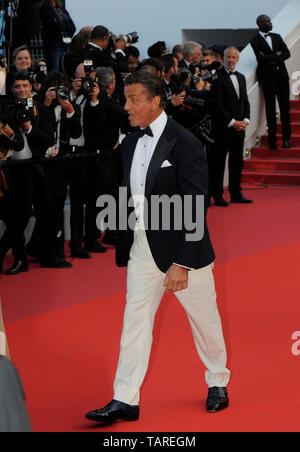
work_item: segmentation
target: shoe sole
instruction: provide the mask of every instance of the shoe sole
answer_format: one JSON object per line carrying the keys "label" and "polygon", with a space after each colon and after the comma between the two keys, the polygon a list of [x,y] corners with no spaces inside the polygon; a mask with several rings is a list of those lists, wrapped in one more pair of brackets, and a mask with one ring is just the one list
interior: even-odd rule
{"label": "shoe sole", "polygon": [[207,412],[213,413],[221,411],[227,408],[228,408],[229,404],[229,402],[227,402],[223,404],[220,408],[213,410],[211,410],[207,408]]}

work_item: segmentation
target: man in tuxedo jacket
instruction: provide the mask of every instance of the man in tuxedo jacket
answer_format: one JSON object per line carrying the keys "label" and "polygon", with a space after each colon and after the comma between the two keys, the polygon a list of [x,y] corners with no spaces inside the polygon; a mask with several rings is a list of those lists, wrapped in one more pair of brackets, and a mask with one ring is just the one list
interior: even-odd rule
{"label": "man in tuxedo jacket", "polygon": [[85,51],[85,60],[92,60],[94,69],[98,67],[112,67],[116,76],[116,90],[118,91],[123,90],[123,83],[121,73],[125,73],[127,70],[127,65],[125,53],[126,44],[124,40],[120,39],[114,42],[115,48],[113,52],[115,58],[112,58],[109,47],[111,42],[111,38],[109,30],[105,27],[99,25],[94,28],[91,34],[90,40],[87,45]]}
{"label": "man in tuxedo jacket", "polygon": [[[132,126],[142,128],[137,132],[131,133],[122,142],[123,173],[122,192],[124,199],[120,199],[120,207],[127,212],[128,196],[134,205],[135,226],[119,231],[119,242],[116,252],[116,261],[119,266],[127,266],[127,298],[119,361],[114,384],[114,398],[106,407],[87,413],[86,418],[94,421],[111,422],[120,419],[131,421],[139,418],[139,391],[147,370],[152,342],[152,332],[155,314],[165,291],[174,292],[187,313],[198,353],[207,368],[206,379],[209,389],[207,411],[218,411],[228,406],[227,386],[231,372],[226,367],[226,353],[220,317],[218,313],[212,270],[214,254],[206,224],[204,207],[197,215],[197,201],[207,193],[207,172],[205,151],[202,145],[195,136],[168,117],[164,111],[164,93],[161,81],[154,75],[144,72],[135,72],[125,79],[126,108]],[[176,195],[184,204],[187,194],[191,200],[189,215],[184,215],[185,220],[193,219],[196,226],[203,222],[203,233],[191,240],[185,224],[176,228],[171,214],[168,228],[164,228],[160,218],[156,216],[155,199],[164,195],[169,199]],[[151,220],[158,221],[155,228]]]}
{"label": "man in tuxedo jacket", "polygon": [[215,144],[209,151],[213,154],[210,156],[211,166],[211,193],[217,206],[227,207],[228,203],[223,197],[223,187],[224,173],[227,153],[229,153],[229,189],[231,202],[238,203],[251,203],[252,201],[247,199],[242,195],[241,184],[241,176],[243,164],[243,150],[245,134],[245,130],[250,121],[250,107],[247,94],[246,80],[244,76],[235,70],[236,65],[239,59],[239,52],[237,48],[233,47],[228,47],[224,53],[224,67],[217,71],[218,78],[212,86],[213,100],[211,104]]}
{"label": "man in tuxedo jacket", "polygon": [[283,148],[290,148],[289,140],[291,136],[290,113],[290,95],[289,76],[284,61],[290,58],[290,52],[280,35],[269,32],[273,29],[270,17],[261,14],[257,19],[257,23],[259,30],[256,36],[251,40],[251,44],[257,59],[258,64],[257,71],[257,78],[262,87],[264,93],[268,132],[269,147],[273,149],[277,149],[276,138],[276,96],[278,101],[282,126],[282,134]]}

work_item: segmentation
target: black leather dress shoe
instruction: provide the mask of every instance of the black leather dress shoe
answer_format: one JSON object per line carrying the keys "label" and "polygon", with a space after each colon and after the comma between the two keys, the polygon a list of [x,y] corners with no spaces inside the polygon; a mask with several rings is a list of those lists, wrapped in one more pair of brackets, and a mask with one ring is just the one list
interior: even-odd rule
{"label": "black leather dress shoe", "polygon": [[208,396],[206,404],[207,408],[207,411],[211,412],[215,412],[219,411],[228,407],[229,403],[229,401],[226,387],[211,387],[213,388],[209,388]]}
{"label": "black leather dress shoe", "polygon": [[139,416],[139,405],[130,405],[116,400],[112,400],[109,404],[104,407],[105,408],[95,410],[87,413],[85,416],[86,419],[98,422],[106,423],[107,424],[112,423],[118,420],[133,421],[138,420]]}
{"label": "black leather dress shoe", "polygon": [[61,269],[72,268],[73,265],[69,262],[68,262],[63,258],[52,258],[48,260],[42,260],[40,263],[40,267],[43,268],[52,268]]}
{"label": "black leather dress shoe", "polygon": [[84,259],[88,259],[92,257],[89,253],[82,248],[76,247],[78,248],[75,248],[71,247],[71,256],[74,257]]}
{"label": "black leather dress shoe", "polygon": [[226,207],[230,204],[222,197],[220,198],[215,198],[214,201],[214,205],[216,206],[225,207]]}
{"label": "black leather dress shoe", "polygon": [[96,253],[103,253],[107,251],[107,248],[103,246],[96,240],[88,242],[85,242],[84,250],[89,252]]}
{"label": "black leather dress shoe", "polygon": [[14,262],[13,266],[9,269],[7,270],[6,275],[16,275],[23,272],[27,272],[28,270],[28,264],[26,260],[22,260],[16,259]]}
{"label": "black leather dress shoe", "polygon": [[291,146],[288,140],[284,140],[283,143],[282,147],[285,149],[287,149],[291,147]]}
{"label": "black leather dress shoe", "polygon": [[272,143],[268,145],[268,148],[272,150],[278,150],[277,144],[276,143]]}
{"label": "black leather dress shoe", "polygon": [[242,194],[238,196],[232,196],[231,199],[231,203],[236,203],[249,204],[253,203],[253,201],[249,199],[245,198]]}

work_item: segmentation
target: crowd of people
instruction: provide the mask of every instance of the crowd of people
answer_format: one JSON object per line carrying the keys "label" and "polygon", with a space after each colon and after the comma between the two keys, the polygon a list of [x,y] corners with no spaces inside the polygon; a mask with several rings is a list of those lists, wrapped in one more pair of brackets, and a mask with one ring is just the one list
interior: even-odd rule
{"label": "crowd of people", "polygon": [[[250,122],[250,110],[244,76],[234,70],[239,58],[239,50],[235,47],[222,48],[217,46],[206,49],[200,43],[191,41],[168,49],[165,42],[157,41],[148,48],[148,58],[140,60],[137,34],[114,36],[105,26],[85,27],[76,34],[73,22],[59,0],[43,1],[40,14],[47,34],[45,58],[34,62],[29,48],[25,43],[14,50],[11,67],[7,68],[4,61],[1,69],[0,136],[1,158],[1,219],[6,223],[6,230],[0,242],[0,265],[1,269],[7,251],[12,248],[15,264],[5,273],[11,276],[28,270],[27,255],[35,257],[42,267],[69,268],[73,265],[65,257],[64,206],[69,193],[70,202],[70,223],[71,239],[69,245],[72,258],[91,259],[91,253],[104,253],[107,249],[105,245],[115,246],[117,239],[115,231],[106,230],[103,236],[95,224],[99,210],[95,203],[101,194],[117,195],[122,176],[120,157],[120,143],[123,137],[134,130],[129,124],[124,95],[124,81],[129,74],[136,71],[145,71],[156,75],[162,83],[165,94],[165,113],[191,132],[206,146],[209,180],[208,207],[212,200],[216,206],[227,207],[229,203],[223,198],[223,184],[226,156],[229,151],[229,189],[231,202],[252,203],[242,195],[241,180],[245,131]],[[30,242],[25,246],[24,229],[33,215],[36,220]]]}

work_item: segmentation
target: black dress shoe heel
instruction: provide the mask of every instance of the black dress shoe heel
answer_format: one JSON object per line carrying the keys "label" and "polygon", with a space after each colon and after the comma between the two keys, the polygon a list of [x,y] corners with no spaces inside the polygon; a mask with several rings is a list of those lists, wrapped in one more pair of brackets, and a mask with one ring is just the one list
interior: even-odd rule
{"label": "black dress shoe heel", "polygon": [[229,203],[222,197],[220,198],[215,198],[214,200],[214,204],[215,206],[224,207],[228,207],[229,205]]}
{"label": "black dress shoe heel", "polygon": [[226,387],[211,387],[213,388],[209,388],[208,396],[206,404],[207,410],[209,412],[217,412],[226,408],[229,406],[229,401]]}
{"label": "black dress shoe heel", "polygon": [[231,198],[231,203],[250,204],[254,203],[252,202],[254,201],[246,198],[241,194],[237,196],[232,195]]}
{"label": "black dress shoe heel", "polygon": [[112,423],[118,420],[133,421],[138,420],[139,416],[139,405],[129,405],[125,403],[116,400],[112,400],[108,405],[101,409],[99,409],[89,412],[85,416],[85,418],[92,421],[105,423],[107,424]]}
{"label": "black dress shoe heel", "polygon": [[23,272],[27,272],[28,270],[28,265],[27,261],[21,260],[16,259],[13,265],[10,269],[7,270],[6,275],[16,275]]}

